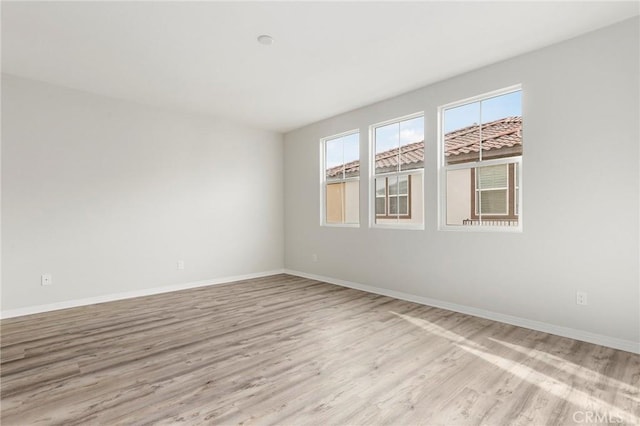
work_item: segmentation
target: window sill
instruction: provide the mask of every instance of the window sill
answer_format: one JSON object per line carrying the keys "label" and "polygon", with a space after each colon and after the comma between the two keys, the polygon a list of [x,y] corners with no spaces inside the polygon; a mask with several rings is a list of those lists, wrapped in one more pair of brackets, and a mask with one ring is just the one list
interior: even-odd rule
{"label": "window sill", "polygon": [[329,223],[325,223],[320,225],[322,226],[320,227],[339,228],[359,228],[360,226],[360,224],[351,224]]}
{"label": "window sill", "polygon": [[523,233],[522,225],[516,226],[468,226],[462,225],[440,225],[438,229],[439,231],[452,232],[472,232],[470,233],[478,232],[485,233],[483,232],[494,233]]}
{"label": "window sill", "polygon": [[401,230],[424,230],[424,224],[373,224],[369,227],[372,229],[380,229]]}

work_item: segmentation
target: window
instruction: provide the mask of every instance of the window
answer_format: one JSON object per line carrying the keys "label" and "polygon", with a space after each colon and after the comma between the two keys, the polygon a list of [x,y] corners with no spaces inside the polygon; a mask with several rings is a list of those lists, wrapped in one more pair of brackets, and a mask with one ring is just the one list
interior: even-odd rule
{"label": "window", "polygon": [[323,139],[321,143],[322,153],[322,175],[323,189],[322,194],[323,200],[322,204],[323,208],[323,225],[359,225],[359,177],[360,173],[359,162],[359,134],[356,130],[347,133]]}
{"label": "window", "polygon": [[403,175],[376,179],[376,218],[394,218],[397,216],[407,219],[411,217],[410,200],[410,187],[411,175]]}
{"label": "window", "polygon": [[414,115],[372,126],[373,166],[372,192],[373,196],[372,209],[372,223],[376,225],[419,227],[423,226],[423,189],[424,147],[424,118],[422,114]]}
{"label": "window", "polygon": [[440,108],[441,118],[440,140],[441,220],[444,228],[466,229],[472,226],[497,229],[521,229],[521,168],[523,151],[521,92],[519,86],[453,104]]}
{"label": "window", "polygon": [[475,209],[475,216],[486,215],[507,215],[509,209],[508,194],[509,190],[508,185],[508,175],[510,165],[499,165],[482,167],[472,170],[475,182],[475,197],[474,201]]}

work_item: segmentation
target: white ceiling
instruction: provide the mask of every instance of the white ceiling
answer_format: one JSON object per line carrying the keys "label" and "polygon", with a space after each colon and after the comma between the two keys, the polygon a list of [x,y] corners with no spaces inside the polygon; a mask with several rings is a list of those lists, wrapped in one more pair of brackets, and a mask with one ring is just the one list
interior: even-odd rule
{"label": "white ceiling", "polygon": [[[12,2],[2,1],[2,72],[138,102],[211,115],[266,129],[285,131],[411,90],[439,80],[569,38],[638,15],[639,2],[353,2]],[[276,40],[272,46],[257,44],[256,36],[270,33]]]}

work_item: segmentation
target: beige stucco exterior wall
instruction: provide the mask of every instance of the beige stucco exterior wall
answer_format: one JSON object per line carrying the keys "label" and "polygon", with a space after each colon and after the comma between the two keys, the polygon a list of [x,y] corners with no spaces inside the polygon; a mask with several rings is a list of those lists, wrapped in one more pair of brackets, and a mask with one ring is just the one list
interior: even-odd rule
{"label": "beige stucco exterior wall", "polygon": [[331,224],[342,223],[357,224],[359,221],[359,181],[352,181],[329,184],[326,188],[326,222]]}
{"label": "beige stucco exterior wall", "polygon": [[345,197],[344,201],[345,211],[344,215],[345,219],[345,223],[355,224],[359,223],[359,197],[360,181],[349,181],[345,183]]}
{"label": "beige stucco exterior wall", "polygon": [[448,225],[462,225],[464,219],[470,218],[471,208],[471,204],[470,169],[463,169],[459,170],[447,171],[447,197],[446,216]]}

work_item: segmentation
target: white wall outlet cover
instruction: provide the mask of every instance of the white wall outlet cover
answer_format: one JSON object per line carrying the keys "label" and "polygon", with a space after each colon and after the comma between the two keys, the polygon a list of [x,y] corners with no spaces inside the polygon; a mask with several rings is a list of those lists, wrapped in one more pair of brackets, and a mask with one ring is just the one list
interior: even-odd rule
{"label": "white wall outlet cover", "polygon": [[184,270],[185,268],[185,264],[183,260],[179,260],[177,263],[177,269],[180,270]]}
{"label": "white wall outlet cover", "polygon": [[587,293],[583,292],[577,292],[576,295],[576,303],[579,305],[587,305]]}
{"label": "white wall outlet cover", "polygon": [[43,274],[41,277],[41,285],[44,286],[52,285],[52,275],[50,274]]}

